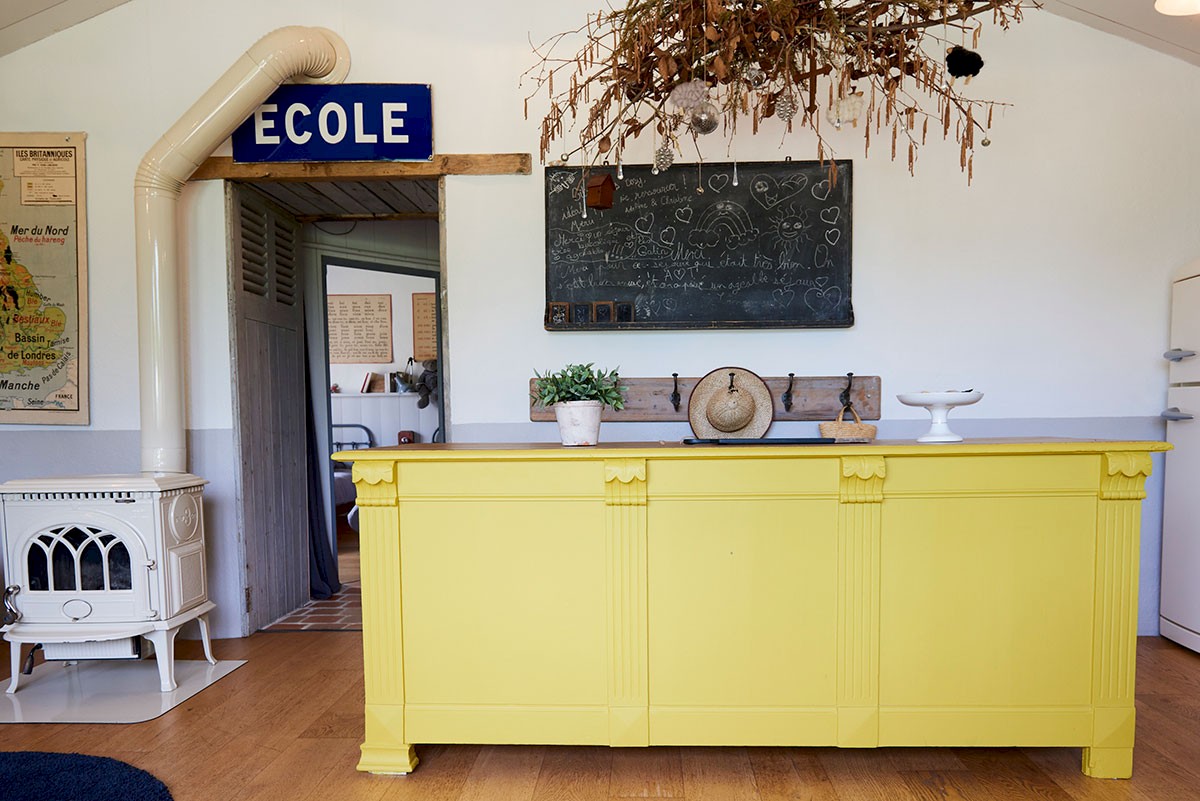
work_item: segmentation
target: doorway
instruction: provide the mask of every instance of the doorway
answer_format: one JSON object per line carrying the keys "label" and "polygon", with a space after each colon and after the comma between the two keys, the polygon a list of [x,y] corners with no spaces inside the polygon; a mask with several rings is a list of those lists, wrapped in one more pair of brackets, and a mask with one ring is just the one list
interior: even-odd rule
{"label": "doorway", "polygon": [[[440,181],[414,181],[401,193],[395,182],[363,180],[354,185],[229,183],[229,207],[231,226],[231,312],[238,335],[233,347],[236,496],[245,597],[243,624],[246,634],[267,627],[300,607],[337,589],[338,522],[331,454],[347,439],[333,436],[331,386],[335,383],[381,411],[389,400],[416,407],[419,395],[400,400],[391,374],[441,372],[445,365],[444,285],[439,211]],[[396,325],[388,327],[393,349],[385,358],[369,359],[358,365],[333,365],[333,370],[353,370],[355,378],[331,379],[326,285],[332,275],[337,291],[388,296]],[[375,445],[396,445],[401,431],[412,431],[423,440],[445,439],[446,387],[441,381],[413,423],[366,418]],[[423,295],[423,308],[433,313],[433,357],[416,369],[407,369],[413,349],[412,297]],[[379,192],[394,208],[407,198],[411,209],[365,220],[348,204],[349,190]],[[380,375],[384,393],[361,393],[365,373]],[[357,538],[342,541],[348,553],[347,575],[354,578]],[[378,284],[382,280],[420,281],[406,289],[383,291]],[[360,284],[338,284],[339,276],[357,276]],[[270,225],[266,239],[259,218],[266,214]],[[269,300],[265,318],[253,310]],[[290,313],[285,327],[279,319],[281,308]],[[313,436],[304,435],[308,416]],[[272,324],[265,330],[258,317]]]}
{"label": "doorway", "polygon": [[359,581],[357,517],[349,465],[331,462],[333,452],[369,447],[445,441],[445,405],[440,379],[446,369],[439,299],[441,295],[440,273],[421,267],[386,264],[326,254],[321,259],[325,301],[326,357],[329,416],[329,449],[312,457],[334,467],[329,486],[333,519],[330,535],[340,581],[344,584]]}
{"label": "doorway", "polygon": [[[441,287],[437,307],[443,362],[448,351],[446,339],[447,323],[446,268],[443,244],[445,227],[445,183],[448,176],[529,176],[532,172],[532,155],[527,153],[437,154],[423,162],[308,162],[238,163],[228,156],[209,156],[190,177],[190,181],[224,180],[226,188],[226,217],[230,240],[230,292],[236,292],[241,222],[237,193],[243,189],[271,202],[311,232],[314,223],[401,221],[424,221],[430,225],[437,258],[428,260],[429,271],[438,273]],[[255,456],[246,449],[248,423],[234,402],[235,447],[231,459],[235,483],[233,504],[237,527],[239,570],[246,596],[241,618],[244,635],[257,631],[265,614],[254,598],[263,592],[262,574],[281,571],[269,548],[262,548],[262,530],[246,524],[248,491],[244,480],[246,459]],[[301,292],[305,319],[303,336],[309,374],[325,377],[326,382],[308,382],[317,430],[327,430],[330,425],[322,293],[320,247],[301,242],[298,288]],[[237,360],[235,351],[231,370],[235,394],[244,385],[263,382],[246,364]],[[442,435],[449,439],[449,375],[441,373]],[[330,463],[317,464],[321,473],[316,494],[324,495],[330,485]],[[352,250],[344,256],[391,264],[391,259]],[[325,499],[326,532],[331,539],[334,533],[332,504]],[[322,527],[307,524],[307,515],[300,522],[305,541],[312,542],[309,532]],[[302,389],[287,401],[289,412],[304,401]],[[273,432],[279,417],[265,414],[261,423]],[[300,576],[311,574],[305,567]]]}

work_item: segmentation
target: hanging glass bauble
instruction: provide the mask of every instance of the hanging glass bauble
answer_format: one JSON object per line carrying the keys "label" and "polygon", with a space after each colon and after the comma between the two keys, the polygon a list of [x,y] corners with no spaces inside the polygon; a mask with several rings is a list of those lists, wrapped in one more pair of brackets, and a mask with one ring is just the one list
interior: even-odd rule
{"label": "hanging glass bauble", "polygon": [[691,112],[690,125],[695,132],[701,134],[709,134],[716,130],[720,121],[719,111],[712,103],[703,102]]}
{"label": "hanging glass bauble", "polygon": [[752,65],[746,69],[743,76],[746,83],[753,89],[761,89],[767,82],[767,74],[757,65]]}
{"label": "hanging glass bauble", "polygon": [[786,94],[779,97],[776,103],[776,112],[780,119],[786,122],[790,122],[797,112],[798,108],[795,98],[790,94]]}
{"label": "hanging glass bauble", "polygon": [[668,144],[664,144],[655,152],[654,167],[660,171],[665,171],[674,163],[674,153]]}

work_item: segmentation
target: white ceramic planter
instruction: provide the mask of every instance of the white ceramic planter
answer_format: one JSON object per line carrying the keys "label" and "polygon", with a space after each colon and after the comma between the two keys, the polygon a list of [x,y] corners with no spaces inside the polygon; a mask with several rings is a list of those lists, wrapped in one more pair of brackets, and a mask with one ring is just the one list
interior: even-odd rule
{"label": "white ceramic planter", "polygon": [[603,405],[600,401],[569,401],[553,404],[559,428],[561,443],[565,446],[586,446],[597,445]]}

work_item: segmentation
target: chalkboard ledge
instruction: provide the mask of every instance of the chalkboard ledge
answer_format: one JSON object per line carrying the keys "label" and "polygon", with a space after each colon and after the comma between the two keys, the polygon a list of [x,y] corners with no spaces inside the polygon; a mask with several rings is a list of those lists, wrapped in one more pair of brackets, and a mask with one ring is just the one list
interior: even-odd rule
{"label": "chalkboard ledge", "polygon": [[784,321],[774,320],[750,321],[683,321],[673,322],[589,323],[570,323],[559,325],[544,323],[544,330],[552,332],[601,331],[688,330],[745,329],[790,329],[837,328],[851,328],[854,324],[854,314],[850,312],[847,319],[843,320],[809,322],[803,323],[793,320]]}

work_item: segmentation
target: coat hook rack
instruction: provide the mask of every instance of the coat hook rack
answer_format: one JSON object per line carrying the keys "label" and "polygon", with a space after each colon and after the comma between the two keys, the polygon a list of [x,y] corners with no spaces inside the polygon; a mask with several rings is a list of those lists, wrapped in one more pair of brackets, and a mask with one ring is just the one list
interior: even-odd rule
{"label": "coat hook rack", "polygon": [[[847,374],[820,376],[808,376],[798,373],[762,376],[772,399],[772,418],[777,421],[827,421],[833,419],[849,402],[863,420],[878,420],[880,415],[881,381],[879,376]],[[660,376],[631,377],[621,374],[620,380],[624,390],[624,408],[619,411],[607,407],[602,414],[602,419],[615,422],[672,422],[687,423],[689,399],[700,378],[682,373],[663,372]],[[556,418],[554,409],[531,403],[530,421],[552,421]],[[733,390],[744,389],[740,380],[735,380]],[[534,394],[533,382],[537,379],[530,378],[530,394]],[[728,387],[728,380],[722,380],[721,389]]]}
{"label": "coat hook rack", "polygon": [[853,378],[854,374],[851,372],[847,372],[847,383],[845,388],[842,392],[839,399],[843,409],[852,408],[853,404],[851,400],[851,390],[853,382]]}

